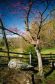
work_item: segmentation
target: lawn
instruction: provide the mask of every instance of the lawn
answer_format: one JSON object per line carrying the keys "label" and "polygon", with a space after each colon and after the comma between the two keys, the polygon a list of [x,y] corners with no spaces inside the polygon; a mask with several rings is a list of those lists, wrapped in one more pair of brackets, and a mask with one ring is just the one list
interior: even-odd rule
{"label": "lawn", "polygon": [[[55,54],[55,48],[45,48],[41,50],[41,54],[51,54],[49,53],[54,54]],[[17,48],[18,49],[13,49],[9,51],[17,52],[21,52],[21,50]]]}
{"label": "lawn", "polygon": [[43,49],[41,50],[41,54],[51,54],[49,53],[54,54],[55,54],[55,48],[46,48],[48,49]]}
{"label": "lawn", "polygon": [[[55,48],[45,48],[41,50],[41,54],[51,54],[49,53],[54,54],[55,54]],[[16,53],[21,52],[21,50],[17,48],[13,49],[10,49],[11,52],[18,52]],[[5,53],[0,52],[0,55],[5,55]]]}

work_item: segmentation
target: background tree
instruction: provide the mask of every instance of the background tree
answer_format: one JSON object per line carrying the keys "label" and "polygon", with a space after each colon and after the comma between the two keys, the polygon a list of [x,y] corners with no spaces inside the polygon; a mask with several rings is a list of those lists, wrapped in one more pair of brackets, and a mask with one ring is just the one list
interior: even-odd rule
{"label": "background tree", "polygon": [[[41,39],[40,43],[40,47],[41,49],[44,48],[50,48],[55,46],[55,42],[54,44],[55,39],[55,35],[54,31],[55,33],[55,28],[53,26],[53,20],[50,20],[46,22],[42,28],[41,32],[40,33],[41,38],[39,39]],[[31,24],[30,28],[31,26],[30,30],[32,34],[32,35],[34,38],[35,40],[36,36],[36,35],[38,31],[38,25],[37,21],[32,21]]]}

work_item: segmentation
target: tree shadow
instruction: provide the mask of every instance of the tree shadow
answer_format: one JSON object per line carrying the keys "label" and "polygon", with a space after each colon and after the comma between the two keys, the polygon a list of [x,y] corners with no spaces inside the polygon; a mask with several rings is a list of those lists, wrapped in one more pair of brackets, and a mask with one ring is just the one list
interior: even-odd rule
{"label": "tree shadow", "polygon": [[49,76],[55,69],[55,66],[53,61],[51,64],[51,69],[45,74],[44,75],[46,79],[48,75]]}
{"label": "tree shadow", "polygon": [[31,76],[32,78],[32,84],[35,84],[34,74],[33,72]]}

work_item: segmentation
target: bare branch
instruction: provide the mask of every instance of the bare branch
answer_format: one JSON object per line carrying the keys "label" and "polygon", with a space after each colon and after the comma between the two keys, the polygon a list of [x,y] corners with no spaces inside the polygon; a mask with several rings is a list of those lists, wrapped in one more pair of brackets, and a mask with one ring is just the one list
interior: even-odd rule
{"label": "bare branch", "polygon": [[37,38],[40,38],[39,34],[41,30],[42,26],[42,14],[39,10],[40,17],[41,15],[40,20],[41,18],[39,28],[37,35]]}
{"label": "bare branch", "polygon": [[42,13],[42,17],[44,13],[45,13],[49,6],[48,1],[46,1],[46,5],[47,4],[45,9]]}
{"label": "bare branch", "polygon": [[51,11],[50,9],[49,15],[48,13],[47,15],[42,21],[42,22],[46,22],[45,21],[52,12],[55,11],[54,7]]}
{"label": "bare branch", "polygon": [[49,15],[48,13],[47,15],[42,21],[42,22],[46,22],[44,21],[47,19]]}
{"label": "bare branch", "polygon": [[[33,4],[32,0],[30,0],[29,3],[29,8],[26,14],[25,22],[26,28],[26,30],[29,31],[29,23],[28,25],[29,21],[29,17],[31,9]],[[30,3],[31,1],[31,5]]]}
{"label": "bare branch", "polygon": [[25,38],[23,35],[19,34],[8,29],[4,27],[3,26],[4,30],[6,30],[12,33],[22,37],[24,40],[30,44],[30,42],[26,39]]}
{"label": "bare branch", "polygon": [[34,39],[30,31],[29,26],[29,17],[32,6],[34,2],[31,0],[29,0],[29,8],[26,14],[25,22],[26,32],[27,30],[30,34],[32,39],[34,40]]}
{"label": "bare branch", "polygon": [[[41,30],[43,21],[45,21],[49,15],[49,13],[43,20],[43,16],[48,8],[50,4],[50,3],[47,2],[49,1],[44,1],[46,2],[46,6],[43,12],[41,14],[40,10],[39,13],[41,17],[40,19],[41,19],[38,32],[37,37],[38,38],[40,38],[40,34],[39,36]],[[41,1],[42,1],[43,0],[41,0]]]}

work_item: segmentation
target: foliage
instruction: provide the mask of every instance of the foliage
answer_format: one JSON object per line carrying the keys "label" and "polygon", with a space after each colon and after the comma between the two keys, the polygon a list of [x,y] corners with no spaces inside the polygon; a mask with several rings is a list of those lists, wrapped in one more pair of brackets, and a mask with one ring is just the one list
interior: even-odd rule
{"label": "foliage", "polygon": [[[53,21],[55,20],[49,20],[48,22],[47,20],[47,24],[46,22],[42,27],[42,29],[40,33],[40,38],[41,36],[40,40],[40,44],[41,48],[51,48],[55,46],[55,28],[53,26]],[[38,25],[37,21],[32,21],[31,26],[30,24],[31,29],[30,30],[32,34],[32,35],[36,41],[36,37],[38,30]]]}
{"label": "foliage", "polygon": [[37,62],[36,52],[35,51],[34,46],[30,45],[26,47],[24,51],[24,52],[29,53],[31,53],[32,58],[31,56],[31,58],[33,67],[34,66],[36,66]]}

